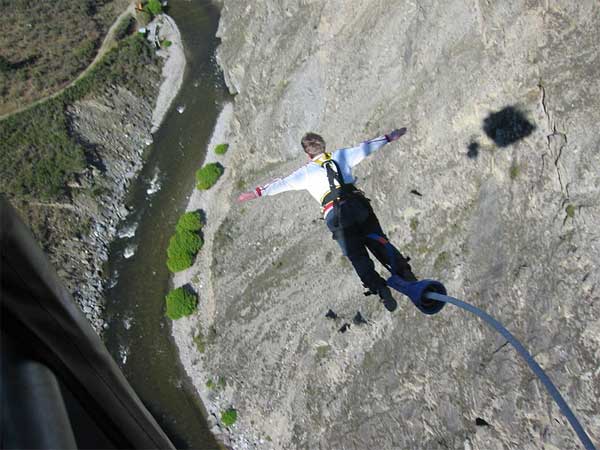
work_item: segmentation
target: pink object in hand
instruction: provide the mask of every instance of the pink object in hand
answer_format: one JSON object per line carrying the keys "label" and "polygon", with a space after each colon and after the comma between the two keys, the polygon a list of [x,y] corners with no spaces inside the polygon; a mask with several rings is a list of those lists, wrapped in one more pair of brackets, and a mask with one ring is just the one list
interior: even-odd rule
{"label": "pink object in hand", "polygon": [[258,197],[258,195],[255,191],[251,191],[249,192],[245,192],[239,195],[238,200],[238,202],[244,202]]}

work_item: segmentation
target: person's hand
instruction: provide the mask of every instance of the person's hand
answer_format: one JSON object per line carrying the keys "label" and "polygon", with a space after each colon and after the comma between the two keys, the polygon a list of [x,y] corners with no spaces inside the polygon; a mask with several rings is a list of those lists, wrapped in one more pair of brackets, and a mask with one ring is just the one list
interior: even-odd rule
{"label": "person's hand", "polygon": [[257,191],[248,191],[250,192],[245,192],[239,195],[238,200],[237,198],[238,203],[239,203],[254,199],[258,197],[258,194],[255,192]]}
{"label": "person's hand", "polygon": [[390,142],[395,141],[397,140],[406,133],[407,129],[404,127],[399,129],[395,129],[388,134],[385,135],[389,143]]}

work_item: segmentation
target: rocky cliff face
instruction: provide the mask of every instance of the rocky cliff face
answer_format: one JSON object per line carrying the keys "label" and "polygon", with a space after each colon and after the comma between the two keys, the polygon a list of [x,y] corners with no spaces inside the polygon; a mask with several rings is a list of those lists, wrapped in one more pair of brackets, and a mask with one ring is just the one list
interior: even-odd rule
{"label": "rocky cliff face", "polygon": [[[199,332],[211,337],[204,353],[198,356],[204,381],[223,377],[227,386],[204,390],[212,409],[237,408],[238,419],[231,436],[236,448],[327,449],[502,449],[579,448],[576,436],[538,381],[506,342],[477,319],[450,306],[434,317],[425,317],[398,294],[400,308],[390,315],[373,297],[363,297],[361,285],[319,218],[319,208],[305,192],[293,192],[236,206],[234,194],[290,172],[306,162],[298,141],[305,131],[321,132],[331,149],[353,144],[400,126],[408,126],[408,134],[362,163],[356,173],[392,242],[411,257],[417,276],[443,280],[450,294],[476,304],[504,323],[527,347],[552,378],[596,443],[600,442],[600,231],[600,96],[600,6],[595,1],[423,2],[366,0],[304,1],[279,0],[254,2],[225,1],[219,31],[222,41],[218,56],[231,90],[236,93],[228,184],[220,193],[220,225],[212,236],[212,251],[202,276]],[[369,323],[337,331],[359,310]],[[341,317],[335,321],[324,318],[329,307]]]}
{"label": "rocky cliff face", "polygon": [[[67,283],[76,300],[98,333],[104,325],[102,314],[104,307],[103,295],[106,282],[110,275],[104,272],[103,266],[108,259],[109,245],[117,236],[119,222],[130,213],[124,205],[126,192],[131,182],[142,168],[144,149],[152,143],[151,128],[152,107],[155,100],[152,95],[140,97],[121,87],[115,87],[112,92],[101,97],[78,102],[70,108],[69,113],[73,132],[85,145],[94,157],[86,176],[80,179],[81,188],[94,179],[95,198],[91,199],[85,195],[74,196],[74,204],[78,215],[88,221],[89,231],[78,236],[71,236],[55,247],[53,257],[58,260],[59,273]],[[158,83],[158,69],[153,73],[156,90]]]}

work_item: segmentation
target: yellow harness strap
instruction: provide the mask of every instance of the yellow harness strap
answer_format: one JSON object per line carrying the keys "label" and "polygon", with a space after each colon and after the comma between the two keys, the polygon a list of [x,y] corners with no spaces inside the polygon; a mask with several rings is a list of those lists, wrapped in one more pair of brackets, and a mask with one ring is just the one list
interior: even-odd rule
{"label": "yellow harness strap", "polygon": [[324,152],[315,159],[312,161],[318,164],[319,166],[323,167],[323,166],[326,162],[331,160],[331,153],[325,152]]}

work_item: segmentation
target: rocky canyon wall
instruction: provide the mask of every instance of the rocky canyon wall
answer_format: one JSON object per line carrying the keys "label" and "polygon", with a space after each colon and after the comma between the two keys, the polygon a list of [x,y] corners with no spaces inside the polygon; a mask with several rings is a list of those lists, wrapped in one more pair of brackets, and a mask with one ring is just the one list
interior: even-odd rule
{"label": "rocky canyon wall", "polygon": [[[330,449],[551,449],[579,448],[575,434],[536,378],[506,341],[475,318],[450,306],[431,318],[423,315],[398,294],[399,309],[390,315],[373,297],[363,297],[361,284],[320,219],[319,208],[306,192],[290,192],[240,205],[233,202],[239,192],[292,172],[306,161],[298,142],[306,130],[322,133],[331,149],[352,145],[400,126],[408,126],[408,134],[358,165],[356,173],[391,241],[411,257],[416,276],[442,280],[451,294],[484,309],[506,325],[545,368],[597,444],[600,440],[600,231],[600,56],[600,5],[594,1],[423,1],[286,0],[242,2],[225,0],[219,32],[222,42],[217,55],[230,90],[236,94],[232,122],[231,159],[220,195],[220,226],[207,236],[213,243],[202,278],[198,332],[208,338],[205,352],[197,355],[198,383],[221,378],[228,381],[218,389],[203,389],[215,409],[233,405],[239,414],[230,436],[235,448]],[[369,324],[351,324],[357,310]],[[336,321],[324,318],[330,308],[340,316]],[[338,331],[346,321],[352,325],[344,334]]]}

